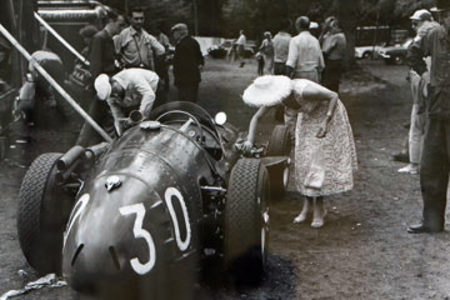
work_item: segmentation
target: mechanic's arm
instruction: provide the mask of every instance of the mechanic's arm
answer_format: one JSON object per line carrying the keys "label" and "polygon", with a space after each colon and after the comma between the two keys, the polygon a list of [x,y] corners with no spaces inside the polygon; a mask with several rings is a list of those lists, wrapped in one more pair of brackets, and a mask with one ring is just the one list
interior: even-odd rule
{"label": "mechanic's arm", "polygon": [[142,96],[141,104],[140,105],[139,110],[143,116],[145,120],[149,115],[153,105],[156,97],[155,93],[151,87],[150,85],[145,82],[140,82],[136,84],[136,89]]}
{"label": "mechanic's arm", "polygon": [[269,107],[261,106],[256,112],[253,116],[250,122],[247,139],[244,143],[243,147],[244,149],[242,150],[246,151],[250,150],[253,146],[255,140],[256,130],[260,119],[268,112],[270,108]]}
{"label": "mechanic's arm", "polygon": [[106,100],[110,108],[114,121],[114,125],[117,132],[118,136],[121,136],[122,134],[122,128],[121,119],[122,121],[125,117],[123,112],[121,108],[115,101],[113,98],[110,97]]}

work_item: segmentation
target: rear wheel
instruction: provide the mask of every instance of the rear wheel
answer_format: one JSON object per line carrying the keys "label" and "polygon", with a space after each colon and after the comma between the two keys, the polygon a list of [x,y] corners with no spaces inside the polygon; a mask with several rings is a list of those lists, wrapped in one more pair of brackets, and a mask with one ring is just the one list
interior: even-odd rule
{"label": "rear wheel", "polygon": [[19,242],[22,250],[29,264],[40,273],[61,272],[61,258],[62,250],[63,232],[73,204],[73,198],[61,187],[56,185],[55,181],[56,169],[56,161],[62,155],[59,153],[45,153],[34,160],[25,175],[20,187],[19,196],[19,202],[17,223]]}
{"label": "rear wheel", "polygon": [[400,56],[397,56],[393,58],[393,62],[397,65],[403,65],[404,63],[404,58]]}
{"label": "rear wheel", "polygon": [[291,142],[290,132],[288,126],[282,125],[276,125],[271,135],[268,146],[266,156],[290,156]]}
{"label": "rear wheel", "polygon": [[269,221],[268,209],[265,205],[269,195],[269,183],[267,170],[260,160],[244,158],[238,161],[232,170],[230,180],[225,208],[225,231],[224,238],[225,263],[227,269],[238,283],[253,284],[259,283],[263,278],[266,261],[268,239]]}

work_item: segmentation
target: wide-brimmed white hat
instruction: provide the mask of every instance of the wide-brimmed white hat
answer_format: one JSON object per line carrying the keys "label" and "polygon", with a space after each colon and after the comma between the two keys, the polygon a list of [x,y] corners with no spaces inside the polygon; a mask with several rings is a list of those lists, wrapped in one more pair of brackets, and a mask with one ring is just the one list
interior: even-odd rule
{"label": "wide-brimmed white hat", "polygon": [[106,100],[111,94],[112,88],[109,80],[109,76],[105,74],[100,74],[95,80],[94,85],[95,91],[96,89],[97,97],[101,100]]}
{"label": "wide-brimmed white hat", "polygon": [[281,103],[282,100],[290,95],[292,91],[292,83],[290,78],[285,76],[277,75],[266,75],[257,78],[248,86],[244,92],[242,97],[244,102],[249,105],[258,107],[263,106],[273,106]]}

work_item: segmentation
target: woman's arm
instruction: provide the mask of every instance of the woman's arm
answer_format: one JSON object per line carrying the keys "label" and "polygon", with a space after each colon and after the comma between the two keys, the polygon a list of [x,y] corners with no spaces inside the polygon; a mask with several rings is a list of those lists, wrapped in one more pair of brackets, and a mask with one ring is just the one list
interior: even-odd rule
{"label": "woman's arm", "polygon": [[303,97],[305,100],[328,101],[328,109],[326,114],[326,118],[323,120],[322,125],[318,133],[317,132],[317,137],[321,138],[325,136],[328,130],[328,126],[331,119],[332,119],[337,102],[338,98],[338,94],[314,82],[309,82],[305,87],[303,91]]}
{"label": "woman's arm", "polygon": [[265,115],[269,110],[269,108],[264,106],[261,106],[253,116],[250,122],[247,139],[245,143],[244,144],[244,150],[250,150],[255,140],[256,130],[258,125],[259,119]]}

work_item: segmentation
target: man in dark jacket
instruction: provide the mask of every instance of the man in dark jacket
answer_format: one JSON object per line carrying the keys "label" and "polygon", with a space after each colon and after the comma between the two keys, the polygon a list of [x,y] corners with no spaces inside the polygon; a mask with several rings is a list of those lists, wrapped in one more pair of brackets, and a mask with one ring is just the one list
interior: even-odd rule
{"label": "man in dark jacket", "polygon": [[407,57],[407,62],[419,75],[424,76],[427,70],[423,57],[431,56],[430,81],[429,94],[431,99],[427,99],[426,111],[428,119],[428,125],[425,133],[420,172],[420,179],[422,195],[424,205],[421,223],[408,228],[408,233],[440,232],[444,230],[448,183],[450,168],[450,43],[449,39],[450,23],[450,4],[448,0],[444,1],[437,0],[438,9],[436,9],[439,15],[441,26],[434,27],[427,31],[425,35],[416,37],[412,45],[408,48]]}
{"label": "man in dark jacket", "polygon": [[[108,20],[107,23],[103,29],[95,34],[93,38],[89,57],[90,65],[90,72],[93,79],[97,78],[100,74],[106,74],[110,76],[114,75],[118,70],[115,64],[116,56],[113,37],[119,33],[126,25],[123,16],[119,15],[113,11],[109,11],[107,16]],[[113,120],[108,106],[105,101],[101,101],[94,97],[90,105],[89,110],[89,115],[111,134],[113,134]],[[80,134],[76,143],[83,146],[88,146],[102,141],[101,137],[86,121],[81,129]]]}
{"label": "man in dark jacket", "polygon": [[90,70],[92,78],[96,78],[100,74],[104,73],[112,76],[117,70],[115,66],[115,61],[116,57],[113,36],[117,35],[126,25],[123,16],[119,15],[112,11],[108,11],[108,19],[107,23],[103,29],[95,34],[92,40],[91,49],[89,57],[90,65]]}
{"label": "man in dark jacket", "polygon": [[171,31],[175,41],[176,45],[173,61],[173,69],[175,80],[175,86],[178,88],[180,100],[196,102],[197,100],[199,84],[201,80],[201,76],[200,73],[204,65],[204,59],[200,49],[200,45],[195,39],[188,35],[188,29],[186,24],[181,23],[172,27]]}

